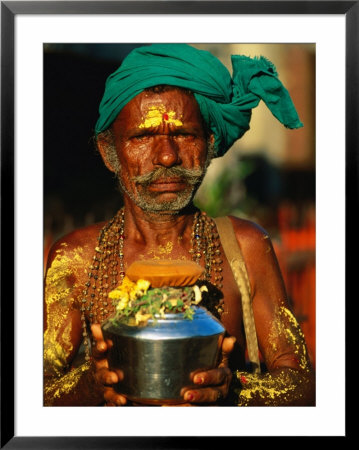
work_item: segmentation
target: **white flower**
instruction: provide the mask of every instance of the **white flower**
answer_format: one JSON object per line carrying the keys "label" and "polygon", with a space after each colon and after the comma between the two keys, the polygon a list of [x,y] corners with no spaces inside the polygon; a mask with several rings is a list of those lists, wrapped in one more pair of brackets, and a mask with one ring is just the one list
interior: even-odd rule
{"label": "white flower", "polygon": [[193,285],[193,290],[195,294],[195,298],[194,303],[196,305],[200,303],[202,299],[202,292],[206,291],[207,293],[208,291],[208,290],[206,286],[202,286],[200,289],[196,284],[194,287]]}

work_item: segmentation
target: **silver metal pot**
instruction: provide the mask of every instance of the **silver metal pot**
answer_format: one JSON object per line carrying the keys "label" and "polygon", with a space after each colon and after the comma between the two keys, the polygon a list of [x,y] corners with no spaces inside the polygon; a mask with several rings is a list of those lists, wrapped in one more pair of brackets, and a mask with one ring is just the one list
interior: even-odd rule
{"label": "silver metal pot", "polygon": [[123,394],[131,400],[143,404],[163,404],[180,403],[184,401],[180,391],[184,388],[192,386],[191,377],[195,371],[213,368],[217,365],[220,350],[225,330],[221,323],[203,307],[194,307],[195,312],[192,320],[185,319],[182,313],[172,314],[167,314],[165,319],[150,320],[145,327],[129,326],[122,324],[114,324],[108,321],[102,326],[104,337],[113,341],[113,345],[108,356],[110,369],[121,369],[124,373],[124,380],[114,386],[117,392]]}

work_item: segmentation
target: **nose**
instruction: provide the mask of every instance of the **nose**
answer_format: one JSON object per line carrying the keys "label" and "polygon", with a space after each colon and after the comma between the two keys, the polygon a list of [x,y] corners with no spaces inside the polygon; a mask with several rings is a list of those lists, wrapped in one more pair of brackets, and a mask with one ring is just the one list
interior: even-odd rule
{"label": "nose", "polygon": [[153,163],[156,166],[171,167],[176,165],[180,165],[182,162],[179,155],[179,150],[177,145],[170,136],[161,136],[161,139],[156,143],[156,147],[154,152]]}

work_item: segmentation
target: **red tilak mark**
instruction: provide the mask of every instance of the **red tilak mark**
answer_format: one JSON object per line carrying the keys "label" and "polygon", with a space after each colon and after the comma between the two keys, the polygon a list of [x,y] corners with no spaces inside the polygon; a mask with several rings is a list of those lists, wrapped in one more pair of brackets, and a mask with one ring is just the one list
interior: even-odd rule
{"label": "red tilak mark", "polygon": [[168,114],[166,113],[163,114],[163,119],[166,120],[170,119],[169,118]]}
{"label": "red tilak mark", "polygon": [[242,375],[240,378],[241,382],[245,384],[248,382],[245,376]]}

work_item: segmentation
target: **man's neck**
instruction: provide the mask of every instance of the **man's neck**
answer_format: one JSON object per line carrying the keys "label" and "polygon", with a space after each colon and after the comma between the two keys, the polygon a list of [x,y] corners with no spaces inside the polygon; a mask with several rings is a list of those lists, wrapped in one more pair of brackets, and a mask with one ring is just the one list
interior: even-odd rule
{"label": "man's neck", "polygon": [[194,217],[196,210],[192,203],[185,209],[179,212],[157,212],[145,211],[140,208],[131,201],[125,198],[125,233],[128,237],[128,239],[142,245],[151,247],[152,246],[164,245],[167,242],[179,242],[183,239],[183,245],[191,239],[191,235]]}

